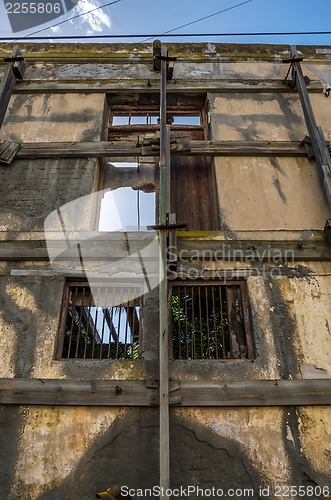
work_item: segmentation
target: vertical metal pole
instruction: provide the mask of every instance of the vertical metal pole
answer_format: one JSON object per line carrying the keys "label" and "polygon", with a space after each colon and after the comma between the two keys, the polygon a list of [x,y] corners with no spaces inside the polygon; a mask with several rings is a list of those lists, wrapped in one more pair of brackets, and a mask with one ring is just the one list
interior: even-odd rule
{"label": "vertical metal pole", "polygon": [[[164,493],[169,487],[169,392],[168,335],[168,308],[167,303],[168,299],[167,286],[167,236],[166,231],[160,230],[160,243],[162,256],[160,265],[163,278],[159,288],[159,401],[159,407],[160,457],[160,485]],[[170,152],[169,129],[166,123],[166,92],[167,70],[167,61],[162,58],[161,63],[160,118],[160,166],[159,203],[159,225],[167,224],[168,215],[170,210]],[[165,47],[162,47],[161,54],[163,58],[167,58],[167,51]],[[168,499],[167,495],[163,493],[162,499]]]}
{"label": "vertical metal pole", "polygon": [[[305,82],[300,62],[293,62],[293,80],[298,91],[309,135],[314,152],[315,158],[323,185],[325,195],[330,207],[331,205],[331,159],[322,130],[317,126]],[[298,58],[296,46],[292,45],[291,48],[291,55],[293,59]]]}

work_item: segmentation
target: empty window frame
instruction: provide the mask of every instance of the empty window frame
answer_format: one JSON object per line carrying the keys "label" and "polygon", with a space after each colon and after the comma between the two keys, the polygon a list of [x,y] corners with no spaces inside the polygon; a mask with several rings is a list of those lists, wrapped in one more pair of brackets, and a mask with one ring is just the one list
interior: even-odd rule
{"label": "empty window frame", "polygon": [[[171,212],[176,214],[177,221],[186,224],[189,231],[219,230],[219,215],[217,191],[213,162],[210,157],[198,157],[171,155]],[[157,95],[150,99],[156,104],[145,104],[142,94],[138,101],[130,105],[110,104],[108,128],[108,137],[110,141],[134,142],[141,145],[150,144],[158,151],[160,131],[159,118],[159,106]],[[169,102],[167,109],[167,121],[171,125],[170,132],[172,141],[201,141],[205,139],[207,131],[205,107],[205,96],[192,96],[188,96],[185,102],[176,103],[174,94],[168,94]],[[157,157],[147,157],[142,158],[143,163],[157,163]],[[191,99],[196,104],[188,104]],[[117,159],[109,158],[113,162]]]}
{"label": "empty window frame", "polygon": [[108,285],[106,282],[94,283],[90,287],[89,283],[77,281],[65,283],[63,298],[56,359],[85,359],[134,360],[140,357],[141,338],[140,317],[140,298],[131,299],[134,297],[140,297],[141,289],[139,284],[135,285],[121,283]]}
{"label": "empty window frame", "polygon": [[[159,137],[160,126],[159,111],[158,107],[152,107],[144,106],[135,109],[127,110],[127,106],[113,106],[110,111],[109,124],[109,141],[115,141],[120,140],[137,141],[140,136],[147,137]],[[192,106],[186,106],[186,109],[168,108],[167,121],[171,126],[171,131],[172,137],[185,138],[189,137],[197,139],[201,139],[204,135],[203,116],[203,112]]]}
{"label": "empty window frame", "polygon": [[198,283],[181,281],[172,284],[170,307],[171,311],[173,359],[184,359],[188,360],[207,359],[250,359],[254,358],[249,318],[246,286],[243,281]]}

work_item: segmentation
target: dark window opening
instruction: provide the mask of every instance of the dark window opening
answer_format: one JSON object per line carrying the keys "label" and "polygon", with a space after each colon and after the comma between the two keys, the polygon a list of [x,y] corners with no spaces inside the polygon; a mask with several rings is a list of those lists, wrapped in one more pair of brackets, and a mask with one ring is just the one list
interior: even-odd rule
{"label": "dark window opening", "polygon": [[131,297],[140,297],[140,285],[117,284],[109,286],[105,283],[97,283],[90,286],[85,282],[70,282],[65,285],[63,300],[57,358],[92,359],[108,359],[113,360],[138,359],[140,355],[140,298],[131,299]]}
{"label": "dark window opening", "polygon": [[184,359],[188,360],[201,359],[253,359],[253,351],[250,327],[245,282],[239,282],[213,282],[213,284],[193,283],[184,284],[180,282],[172,285],[171,303],[173,359]]}

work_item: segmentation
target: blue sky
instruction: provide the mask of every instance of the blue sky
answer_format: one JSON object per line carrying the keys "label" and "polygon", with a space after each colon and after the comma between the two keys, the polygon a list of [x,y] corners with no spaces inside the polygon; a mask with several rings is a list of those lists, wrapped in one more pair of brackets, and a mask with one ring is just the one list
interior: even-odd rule
{"label": "blue sky", "polygon": [[[168,0],[160,3],[153,0],[122,0],[117,3],[51,29],[43,31],[37,35],[53,37],[63,35],[77,36],[81,35],[120,34],[133,34],[162,33],[203,17],[234,6],[245,0],[207,0],[203,1],[189,0]],[[330,31],[330,7],[327,2],[320,0],[311,1],[305,0],[251,0],[246,4],[175,31],[175,33],[209,33],[291,31]],[[216,37],[194,38],[165,38],[164,40],[183,42],[190,41],[232,42],[243,43],[274,43],[320,45],[331,45],[331,35],[310,36],[306,35],[290,35],[288,36]],[[4,7],[8,0],[0,0],[1,37],[23,36],[71,17],[76,14],[107,3],[107,0],[80,0],[74,9],[53,21],[13,35]],[[139,42],[144,40],[144,37],[131,40],[116,39],[112,41],[126,41]],[[35,0],[44,2],[48,0]]]}

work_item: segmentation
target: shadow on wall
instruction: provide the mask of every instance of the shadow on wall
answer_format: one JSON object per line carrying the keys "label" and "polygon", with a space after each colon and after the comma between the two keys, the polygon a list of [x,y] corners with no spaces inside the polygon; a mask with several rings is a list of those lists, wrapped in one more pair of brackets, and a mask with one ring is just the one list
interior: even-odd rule
{"label": "shadow on wall", "polygon": [[[139,494],[138,489],[152,488],[158,485],[159,469],[158,409],[136,409],[128,412],[125,418],[118,419],[108,432],[94,442],[80,461],[75,471],[58,487],[39,496],[37,500],[70,500],[74,499],[87,500],[95,498],[96,493],[104,490],[116,483],[136,490],[136,498],[149,498],[151,497]],[[171,466],[171,488],[177,488],[197,485],[201,488],[252,488],[257,493],[250,498],[258,498],[258,488],[263,485],[263,481],[245,453],[241,450],[238,444],[198,425],[181,420],[172,415],[171,420],[170,462]],[[201,498],[201,494],[196,496],[192,494],[190,498]]]}

